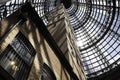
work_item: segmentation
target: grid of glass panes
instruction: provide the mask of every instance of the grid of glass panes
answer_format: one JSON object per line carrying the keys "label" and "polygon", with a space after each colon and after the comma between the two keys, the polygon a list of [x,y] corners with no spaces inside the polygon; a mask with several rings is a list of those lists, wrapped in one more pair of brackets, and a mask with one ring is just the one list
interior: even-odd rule
{"label": "grid of glass panes", "polygon": [[[66,10],[69,15],[69,19],[74,29],[75,34],[78,41],[78,45],[80,48],[82,58],[85,70],[86,70],[86,74],[90,74],[89,75],[93,73],[98,72],[98,73],[94,75],[102,74],[100,73],[105,72],[109,69],[105,68],[109,65],[113,65],[113,67],[119,64],[120,63],[119,60],[120,46],[119,48],[120,42],[120,1],[118,0],[72,0],[72,4],[70,8]],[[47,18],[43,15],[45,14],[51,10],[60,3],[59,0],[32,0],[31,3],[33,3],[34,6],[36,10],[42,18],[46,24],[47,26]],[[0,17],[1,19],[14,12],[18,7],[19,6],[27,0],[11,0],[5,5],[1,5],[0,8],[1,12],[0,13]],[[105,61],[105,65],[104,63]],[[87,62],[88,61],[90,62]],[[101,69],[103,70],[100,70]]]}
{"label": "grid of glass panes", "polygon": [[13,13],[14,12],[19,8],[20,8],[20,6],[24,4],[26,0],[7,0],[9,1],[6,0],[2,2],[4,2],[5,3],[0,3],[0,20],[1,20],[6,17]]}
{"label": "grid of glass panes", "polygon": [[27,2],[30,2],[35,8],[39,15],[43,20],[46,25],[47,25],[48,21],[47,23],[47,17],[46,19],[45,14],[54,9],[55,7],[60,5],[60,0],[55,1],[57,0],[9,0],[7,1],[1,1],[0,4],[0,20],[1,20],[6,17],[13,13],[14,12],[24,4]]}
{"label": "grid of glass panes", "polygon": [[[72,13],[73,12],[69,13],[70,22],[75,30],[75,34],[78,41],[78,45],[80,48],[81,53],[80,55],[82,58],[83,65],[86,73],[88,77],[93,77],[97,75],[99,75],[112,69],[119,65],[120,61],[119,62],[120,56],[120,5],[120,1],[116,0],[116,3],[115,1],[107,0],[92,0],[92,2],[88,4],[87,3],[86,1],[82,0],[81,1],[79,0],[80,2],[78,8],[78,9],[75,13],[75,15],[71,15]],[[92,5],[91,9],[87,7],[91,5]],[[76,8],[75,6],[74,8]]]}

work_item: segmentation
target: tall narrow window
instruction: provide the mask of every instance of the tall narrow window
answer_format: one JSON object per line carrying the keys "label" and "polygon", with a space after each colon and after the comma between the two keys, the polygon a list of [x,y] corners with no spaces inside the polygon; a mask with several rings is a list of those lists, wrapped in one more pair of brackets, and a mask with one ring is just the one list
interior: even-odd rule
{"label": "tall narrow window", "polygon": [[7,47],[1,54],[0,57],[0,64],[3,69],[9,74],[7,75],[10,75],[14,78],[12,79],[19,80],[26,80],[27,77],[29,73],[35,54],[35,51],[31,44],[30,43],[27,39],[22,33],[18,33],[18,34]]}
{"label": "tall narrow window", "polygon": [[44,62],[42,69],[42,73],[41,80],[56,80],[56,78],[54,74],[50,68],[49,69],[49,65],[48,67]]}

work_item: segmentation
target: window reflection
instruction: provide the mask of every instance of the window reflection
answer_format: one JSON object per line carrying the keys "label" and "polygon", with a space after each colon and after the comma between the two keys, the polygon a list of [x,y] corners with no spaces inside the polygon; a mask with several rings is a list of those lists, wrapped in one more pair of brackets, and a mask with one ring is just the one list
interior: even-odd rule
{"label": "window reflection", "polygon": [[[1,54],[0,57],[0,64],[12,77],[16,80],[26,80],[27,76],[28,75],[30,70],[31,64],[35,55],[35,52],[32,46],[27,39],[25,39],[24,35],[22,33],[18,33],[18,34],[13,40]],[[21,42],[22,41],[24,42]],[[28,45],[30,46],[27,46]]]}
{"label": "window reflection", "polygon": [[29,62],[32,62],[30,60],[32,56],[30,54],[27,48],[28,47],[25,47],[23,43],[19,40],[16,38],[14,38],[14,39],[11,44],[11,45],[15,50],[15,51],[20,54],[17,55],[21,56],[22,60],[23,58],[29,65]]}

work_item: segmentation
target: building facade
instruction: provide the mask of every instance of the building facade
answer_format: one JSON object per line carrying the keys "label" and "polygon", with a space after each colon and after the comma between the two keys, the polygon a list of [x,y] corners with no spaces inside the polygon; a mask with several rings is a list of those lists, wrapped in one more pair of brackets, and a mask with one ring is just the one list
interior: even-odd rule
{"label": "building facade", "polygon": [[67,14],[64,9],[64,6],[62,5],[58,7],[57,7],[49,13],[45,15],[48,19],[48,23],[49,23],[46,27],[43,22],[35,11],[33,7],[32,8],[28,2],[27,4],[23,5],[20,9],[15,12],[8,17],[4,19],[0,22],[0,73],[0,79],[3,80],[86,80],[86,77],[83,70],[81,61],[79,55],[79,51],[76,45],[73,30],[70,26],[69,20],[68,19]]}

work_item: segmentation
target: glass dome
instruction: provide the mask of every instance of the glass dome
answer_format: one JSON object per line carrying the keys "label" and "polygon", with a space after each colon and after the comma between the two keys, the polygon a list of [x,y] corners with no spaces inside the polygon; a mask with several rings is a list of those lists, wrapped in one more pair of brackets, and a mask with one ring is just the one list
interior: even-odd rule
{"label": "glass dome", "polygon": [[[120,64],[120,60],[119,62],[120,56],[120,1],[116,0],[77,0],[79,1],[74,1],[73,4],[74,7],[70,7],[73,8],[70,10],[69,8],[68,12],[70,21],[74,29],[74,33],[76,37],[78,46],[79,46],[80,51],[80,55],[82,58],[82,60],[85,72],[86,72],[87,77],[94,77],[104,73],[114,68]],[[75,11],[72,11],[73,10]]]}
{"label": "glass dome", "polygon": [[[75,38],[76,36],[78,47],[79,45],[80,54],[84,69],[86,74],[88,78],[97,76],[101,74],[105,73],[113,69],[120,64],[120,1],[118,0],[71,0],[70,3],[70,5],[66,10],[68,14],[70,22],[74,30]],[[43,19],[44,22],[47,26],[47,16],[44,15],[48,13],[62,2],[64,3],[64,5],[68,3],[63,1],[65,0],[59,1],[61,0],[8,0],[8,2],[7,2],[2,5],[0,5],[0,19],[1,19],[11,14],[27,1],[31,2],[35,8],[38,12],[39,16]]]}

